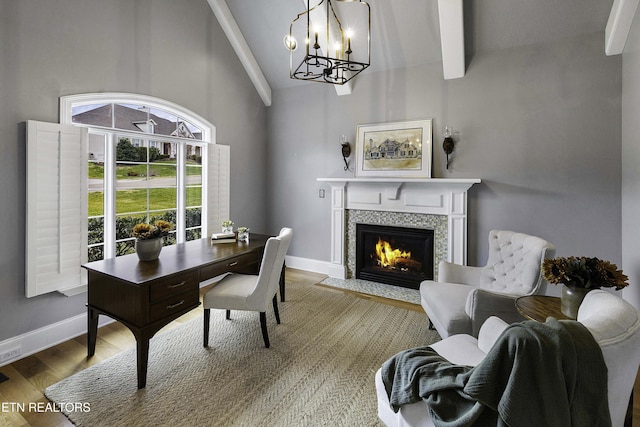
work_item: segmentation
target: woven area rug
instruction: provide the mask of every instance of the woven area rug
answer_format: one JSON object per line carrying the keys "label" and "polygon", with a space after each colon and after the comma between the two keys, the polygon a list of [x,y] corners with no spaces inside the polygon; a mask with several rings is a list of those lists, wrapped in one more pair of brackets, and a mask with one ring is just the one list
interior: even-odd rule
{"label": "woven area rug", "polygon": [[314,286],[289,283],[287,290],[287,302],[280,304],[281,325],[276,325],[272,313],[267,313],[271,348],[264,348],[257,313],[233,311],[230,321],[224,320],[224,311],[212,311],[210,348],[202,347],[202,319],[198,318],[156,336],[151,339],[147,387],[137,391],[135,347],[130,349],[48,387],[44,392],[53,403],[78,402],[90,404],[90,411],[66,413],[70,420],[78,426],[188,426],[381,426],[377,416],[374,374],[384,361],[401,350],[429,344],[439,340],[437,333],[427,329],[427,317],[423,314]]}

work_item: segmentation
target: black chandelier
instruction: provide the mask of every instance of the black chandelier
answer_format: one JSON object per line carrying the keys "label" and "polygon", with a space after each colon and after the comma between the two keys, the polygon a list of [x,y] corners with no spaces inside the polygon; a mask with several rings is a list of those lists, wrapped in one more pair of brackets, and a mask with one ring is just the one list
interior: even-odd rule
{"label": "black chandelier", "polygon": [[[313,8],[307,0],[307,10],[301,13],[291,22],[289,35],[285,39],[285,44],[290,52],[290,78],[295,79],[313,81],[341,85],[346,83],[370,65],[370,8],[367,2],[356,0],[334,0],[335,8],[331,0],[322,0]],[[304,50],[297,51],[297,40],[305,40]]]}

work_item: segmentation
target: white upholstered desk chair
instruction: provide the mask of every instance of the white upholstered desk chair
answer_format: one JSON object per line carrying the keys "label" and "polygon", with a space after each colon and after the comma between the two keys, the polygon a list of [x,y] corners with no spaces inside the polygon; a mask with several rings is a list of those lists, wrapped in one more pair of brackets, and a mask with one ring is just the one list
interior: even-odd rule
{"label": "white upholstered desk chair", "polygon": [[269,238],[266,244],[263,257],[258,275],[252,275],[233,273],[226,276],[204,295],[203,299],[204,315],[204,333],[203,346],[208,347],[210,319],[210,309],[226,309],[226,318],[230,320],[230,310],[256,311],[260,313],[260,321],[265,347],[270,346],[266,322],[266,311],[271,301],[278,325],[280,321],[277,303],[277,292],[284,261],[292,236],[292,230],[288,228],[283,228],[278,236]]}

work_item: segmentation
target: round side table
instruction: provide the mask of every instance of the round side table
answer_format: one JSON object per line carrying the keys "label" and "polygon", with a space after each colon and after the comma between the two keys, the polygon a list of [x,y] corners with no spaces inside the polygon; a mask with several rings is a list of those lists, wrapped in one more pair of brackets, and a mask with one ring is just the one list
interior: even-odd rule
{"label": "round side table", "polygon": [[575,320],[568,317],[561,312],[561,300],[557,297],[538,295],[532,295],[530,296],[523,296],[516,299],[515,304],[516,308],[521,315],[528,319],[540,322],[546,322],[547,317],[553,317],[559,320]]}

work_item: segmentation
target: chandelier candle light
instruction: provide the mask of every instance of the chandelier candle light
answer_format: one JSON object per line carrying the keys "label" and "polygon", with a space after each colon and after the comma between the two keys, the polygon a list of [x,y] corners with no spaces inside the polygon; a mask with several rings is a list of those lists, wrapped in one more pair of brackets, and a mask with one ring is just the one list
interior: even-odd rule
{"label": "chandelier candle light", "polygon": [[[284,40],[290,52],[290,78],[296,79],[343,85],[370,65],[370,8],[367,2],[356,0],[333,0],[322,0],[315,6],[311,7],[311,3],[307,0],[307,10],[299,14],[291,23],[289,35]],[[305,49],[297,52],[297,40],[305,40]]]}

